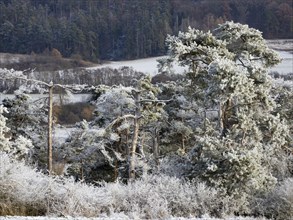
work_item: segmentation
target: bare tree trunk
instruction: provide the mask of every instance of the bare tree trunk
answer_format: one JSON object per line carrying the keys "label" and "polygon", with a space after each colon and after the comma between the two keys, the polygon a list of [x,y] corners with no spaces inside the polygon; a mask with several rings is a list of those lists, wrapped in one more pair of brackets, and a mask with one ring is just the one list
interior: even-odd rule
{"label": "bare tree trunk", "polygon": [[129,178],[130,180],[134,180],[135,178],[135,166],[136,154],[136,150],[138,142],[139,129],[140,111],[140,95],[138,91],[136,94],[136,109],[134,121],[134,127],[132,143],[131,148],[129,166]]}
{"label": "bare tree trunk", "polygon": [[218,111],[218,125],[221,135],[223,132],[223,112],[221,102],[219,102]]}
{"label": "bare tree trunk", "polygon": [[207,116],[206,109],[204,109],[204,132],[208,131],[207,130]]}
{"label": "bare tree trunk", "polygon": [[185,152],[185,138],[184,134],[181,134],[181,141],[182,143],[181,144],[182,152],[186,153]]}
{"label": "bare tree trunk", "polygon": [[83,163],[83,159],[81,159],[81,168],[80,166],[81,179],[83,182],[84,178],[84,174]]}
{"label": "bare tree trunk", "polygon": [[228,131],[230,127],[229,119],[231,118],[231,104],[232,104],[230,99],[228,99],[221,107],[221,122],[222,130],[221,134],[223,134],[220,136],[225,137],[226,135],[226,134]]}
{"label": "bare tree trunk", "polygon": [[53,122],[52,120],[53,102],[53,86],[49,86],[49,98],[48,102],[49,106],[48,113],[48,171],[50,175],[52,172],[52,126]]}
{"label": "bare tree trunk", "polygon": [[126,144],[126,152],[125,152],[127,156],[129,162],[130,153],[129,150],[128,141],[129,143],[128,137],[129,139],[129,127],[126,132],[126,142],[125,140]]}
{"label": "bare tree trunk", "polygon": [[135,165],[136,153],[136,149],[138,141],[139,125],[139,119],[136,117],[134,120],[134,131],[132,143],[131,148],[130,162],[129,167],[129,178],[130,180],[134,180],[135,176]]}
{"label": "bare tree trunk", "polygon": [[154,158],[158,169],[159,163],[159,151],[158,147],[159,149],[158,144],[158,130],[156,127],[154,130],[153,146],[153,150]]}
{"label": "bare tree trunk", "polygon": [[[184,134],[181,134],[181,144],[182,152],[186,153],[185,152],[185,138]],[[182,123],[184,123],[184,119],[182,117],[181,119]]]}

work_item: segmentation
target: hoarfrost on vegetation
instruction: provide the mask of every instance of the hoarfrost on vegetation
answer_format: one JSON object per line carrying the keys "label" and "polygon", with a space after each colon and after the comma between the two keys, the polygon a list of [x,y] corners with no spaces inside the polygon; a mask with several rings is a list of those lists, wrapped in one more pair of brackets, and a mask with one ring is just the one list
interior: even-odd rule
{"label": "hoarfrost on vegetation", "polygon": [[[161,71],[168,71],[173,59],[189,69],[183,81],[162,84],[160,88],[152,85],[149,76],[139,80],[135,87],[113,86],[100,86],[96,88],[94,96],[95,112],[95,121],[78,123],[70,138],[58,150],[58,155],[70,162],[69,173],[80,179],[101,185],[97,187],[59,177],[49,177],[31,170],[27,167],[4,154],[0,154],[1,165],[0,188],[0,194],[18,203],[32,206],[52,214],[95,217],[112,216],[125,216],[129,218],[151,218],[198,217],[207,215],[224,217],[233,213],[249,215],[264,215],[280,219],[292,216],[291,197],[292,156],[292,147],[292,126],[282,118],[293,121],[290,106],[290,88],[286,91],[275,87],[268,73],[268,69],[280,61],[276,53],[267,47],[260,32],[245,25],[226,22],[212,32],[205,32],[189,28],[186,33],[180,32],[178,36],[169,36],[167,41],[170,51],[170,58],[161,61]],[[3,115],[5,108],[0,107],[0,146],[14,158],[22,158],[29,153],[33,143],[21,136],[12,141],[4,135],[10,130],[6,127],[6,119]],[[139,177],[134,181],[129,181],[127,185],[121,184],[116,174],[129,166],[130,162],[134,162]],[[14,101],[6,101],[6,103],[20,108],[12,108],[14,114],[34,112],[28,103],[26,95],[18,95]],[[97,182],[98,168],[106,166],[115,171],[114,183]],[[138,151],[133,150],[133,157],[129,153],[130,138]],[[30,125],[23,129],[27,135],[32,133],[35,128]],[[159,143],[164,158],[160,159],[155,150]],[[147,156],[143,150],[143,145],[153,147]],[[165,104],[158,99],[158,92],[162,92]],[[283,205],[272,208],[273,200]],[[147,175],[148,171],[161,175]],[[12,163],[16,163],[16,169],[12,168]],[[280,104],[286,104],[280,111]],[[17,182],[23,182],[21,189]],[[156,165],[151,164],[154,157]],[[28,177],[22,177],[28,171]]]}
{"label": "hoarfrost on vegetation", "polygon": [[0,106],[0,152],[5,152],[9,154],[18,159],[21,159],[26,157],[29,153],[33,147],[31,140],[30,140],[26,138],[21,135],[18,136],[16,140],[12,141],[8,136],[7,138],[8,132],[11,130],[6,126],[6,122],[7,118],[3,116],[3,113],[8,113],[7,109],[1,105]]}
{"label": "hoarfrost on vegetation", "polygon": [[20,162],[10,159],[7,154],[0,153],[0,193],[8,199],[11,199],[22,206],[31,205],[36,208],[43,209],[48,211],[47,216],[59,214],[63,216],[82,217],[109,217],[122,214],[129,218],[150,219],[178,217],[192,217],[208,215],[215,213],[226,216],[230,214],[237,208],[232,202],[228,196],[224,195],[215,188],[207,187],[204,183],[186,182],[177,178],[165,176],[145,176],[141,179],[127,185],[122,184],[118,182],[114,183],[103,183],[101,187],[96,187],[84,184],[84,183],[58,177],[47,176],[34,170]]}
{"label": "hoarfrost on vegetation", "polygon": [[277,53],[268,48],[259,31],[244,25],[231,22],[226,22],[211,32],[205,32],[189,28],[186,33],[181,32],[176,36],[168,36],[167,43],[169,50],[170,58],[189,68],[186,76],[189,81],[185,81],[185,85],[189,90],[185,91],[189,100],[197,102],[199,111],[204,110],[205,114],[207,109],[217,109],[218,113],[217,121],[210,121],[206,118],[203,122],[196,123],[202,129],[195,129],[196,124],[185,120],[179,123],[173,122],[174,128],[181,128],[189,126],[194,135],[192,146],[186,146],[188,143],[186,137],[182,136],[182,148],[192,148],[186,159],[190,161],[191,168],[185,172],[188,177],[200,178],[213,186],[225,189],[236,198],[242,198],[244,202],[239,204],[245,214],[249,205],[246,200],[257,193],[266,192],[273,188],[278,179],[283,179],[290,171],[290,167],[284,165],[284,160],[290,165],[290,158],[285,156],[290,142],[290,133],[285,121],[276,114],[272,114],[277,105],[270,94],[273,83],[267,69],[279,63],[280,59]]}

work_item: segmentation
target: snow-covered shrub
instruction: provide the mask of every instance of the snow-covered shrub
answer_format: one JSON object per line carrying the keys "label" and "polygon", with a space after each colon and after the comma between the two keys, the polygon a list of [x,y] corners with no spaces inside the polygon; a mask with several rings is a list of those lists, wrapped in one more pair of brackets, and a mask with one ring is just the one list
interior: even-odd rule
{"label": "snow-covered shrub", "polygon": [[[76,216],[83,216],[88,217],[97,216],[103,212],[107,212],[107,207],[112,204],[109,203],[110,195],[104,189],[91,186],[81,183],[76,183],[71,179],[61,179],[56,177],[48,176],[36,171],[20,162],[10,159],[8,155],[1,153],[0,156],[0,200],[1,209],[2,211],[6,201],[10,201],[12,206],[18,206],[23,209],[28,209],[25,214],[30,215],[29,209],[33,209],[35,214],[39,215],[46,213],[49,215],[65,216],[69,215]],[[19,215],[19,213],[11,213],[9,214]]]}
{"label": "snow-covered shrub", "polygon": [[109,187],[114,200],[113,212],[126,212],[130,214],[130,217],[137,215],[144,219],[170,218],[171,216],[186,217],[192,216],[194,217],[206,214],[220,216],[233,213],[235,207],[229,201],[229,197],[224,195],[219,191],[214,188],[211,188],[202,183],[197,183],[181,180],[177,178],[165,176],[148,176],[127,185],[115,184],[110,184],[105,187]]}
{"label": "snow-covered shrub", "polygon": [[185,174],[190,172],[192,168],[190,163],[187,163],[190,161],[183,155],[171,154],[167,156],[166,156],[160,160],[159,170],[160,172],[161,173],[165,175],[174,177],[178,178],[182,178]]}
{"label": "snow-covered shrub", "polygon": [[187,172],[192,178],[196,177],[210,185],[223,190],[234,199],[238,203],[239,209],[243,213],[249,213],[250,206],[249,202],[254,195],[259,192],[265,192],[271,189],[276,184],[277,180],[271,173],[268,167],[263,165],[263,160],[265,160],[264,154],[258,146],[244,146],[236,143],[227,138],[219,139],[207,136],[203,136],[198,145],[190,152],[188,160],[190,160],[192,169]]}
{"label": "snow-covered shrub", "polygon": [[9,132],[11,132],[9,128],[6,125],[7,119],[3,114],[8,112],[6,108],[1,105],[0,106],[0,152],[4,152],[9,154],[18,159],[22,159],[27,157],[30,151],[33,147],[32,142],[28,139],[22,136],[21,135],[16,138],[16,140],[11,140]]}
{"label": "snow-covered shrub", "polygon": [[10,152],[11,148],[10,138],[7,137],[9,130],[9,129],[6,125],[7,118],[2,114],[5,112],[7,112],[7,109],[1,105],[0,106],[0,150],[6,152]]}
{"label": "snow-covered shrub", "polygon": [[[27,166],[23,163],[10,159],[8,155],[0,153],[0,210],[4,215],[3,209],[8,210],[8,205],[14,206],[15,212],[8,214],[17,215],[17,207],[27,208],[27,211],[22,214],[31,215],[35,214],[39,215],[44,214],[57,216],[90,217],[103,217],[124,215],[132,219],[159,219],[175,217],[197,217],[205,215],[214,216],[226,216],[238,211],[238,206],[231,198],[215,188],[207,187],[204,183],[191,182],[172,177],[164,176],[145,176],[126,185],[118,182],[114,183],[105,183],[98,187],[93,186],[80,182],[75,182],[71,179],[59,178],[45,175]],[[29,209],[35,211],[30,213]]]}
{"label": "snow-covered shrub", "polygon": [[116,153],[114,148],[110,146],[116,141],[110,140],[116,135],[111,132],[107,132],[104,128],[100,128],[99,126],[91,126],[87,121],[83,121],[75,125],[77,126],[72,133],[70,138],[57,149],[58,153],[58,160],[66,162],[68,165],[67,171],[69,175],[73,176],[77,179],[82,179],[88,182],[103,181],[113,181],[117,178],[115,175],[115,163],[120,162],[124,160],[117,151]]}
{"label": "snow-covered shrub", "polygon": [[[46,151],[45,147],[47,140],[47,131],[46,126],[47,120],[45,110],[46,105],[43,100],[33,101],[29,95],[25,94],[19,94],[12,98],[7,98],[3,100],[3,105],[7,108],[8,112],[6,112],[4,116],[8,118],[7,125],[10,129],[11,138],[15,140],[20,143],[25,143],[25,139],[30,139],[32,143],[26,142],[27,147],[32,145],[36,146],[33,151],[30,159],[33,159],[35,163],[37,161],[40,166],[44,164],[46,160]],[[20,134],[23,138],[19,138]]]}
{"label": "snow-covered shrub", "polygon": [[24,137],[20,135],[21,136],[18,136],[16,140],[13,142],[12,147],[12,151],[9,153],[12,154],[17,159],[22,159],[24,158],[29,159],[30,153],[33,148],[33,145],[31,140]]}
{"label": "snow-covered shrub", "polygon": [[255,207],[255,213],[263,215],[271,219],[281,220],[286,219],[292,219],[293,217],[293,178],[289,178],[282,182],[271,191],[267,193],[264,197],[256,199],[255,202],[256,206]]}
{"label": "snow-covered shrub", "polygon": [[44,180],[45,177],[41,174],[36,173],[34,170],[26,166],[22,162],[18,162],[9,158],[8,154],[4,154],[3,151],[0,155],[0,211],[1,215],[43,215],[46,211],[46,199],[45,201],[46,186]]}

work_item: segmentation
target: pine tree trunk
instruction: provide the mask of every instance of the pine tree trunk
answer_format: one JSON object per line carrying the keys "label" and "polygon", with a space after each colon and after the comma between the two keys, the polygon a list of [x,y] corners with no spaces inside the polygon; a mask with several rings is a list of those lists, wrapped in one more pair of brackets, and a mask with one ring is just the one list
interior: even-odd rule
{"label": "pine tree trunk", "polygon": [[154,132],[153,136],[154,134],[153,143],[153,150],[154,158],[158,169],[159,163],[159,151],[158,147],[159,149],[158,144],[158,132],[157,128],[155,128]]}
{"label": "pine tree trunk", "polygon": [[136,153],[136,149],[138,141],[139,125],[139,119],[136,117],[134,120],[134,131],[132,143],[131,148],[130,162],[129,167],[129,178],[130,180],[134,180],[135,176],[135,165]]}
{"label": "pine tree trunk", "polygon": [[132,143],[131,148],[129,166],[129,178],[131,181],[135,179],[135,166],[136,154],[136,150],[138,142],[139,129],[140,111],[140,95],[137,91],[135,101],[136,99],[136,108],[134,122],[134,127]]}
{"label": "pine tree trunk", "polygon": [[185,138],[184,134],[181,134],[181,144],[182,152],[186,153],[185,152]]}
{"label": "pine tree trunk", "polygon": [[221,135],[222,133],[222,135],[220,136],[225,137],[230,127],[229,120],[231,116],[230,111],[231,113],[231,104],[232,104],[230,99],[229,99],[221,106],[220,110],[221,108],[221,123],[220,121],[222,129]]}
{"label": "pine tree trunk", "polygon": [[221,102],[219,102],[218,111],[218,125],[221,135],[223,132],[223,114]]}
{"label": "pine tree trunk", "polygon": [[50,86],[49,89],[49,98],[48,102],[49,106],[48,115],[48,171],[50,175],[52,172],[52,124],[53,124],[52,120],[53,102],[53,86]]}
{"label": "pine tree trunk", "polygon": [[128,144],[129,140],[128,141],[129,133],[129,129],[127,129],[126,134],[126,141],[125,139],[126,147],[126,152],[125,152],[127,156],[129,162],[130,158],[130,153]]}

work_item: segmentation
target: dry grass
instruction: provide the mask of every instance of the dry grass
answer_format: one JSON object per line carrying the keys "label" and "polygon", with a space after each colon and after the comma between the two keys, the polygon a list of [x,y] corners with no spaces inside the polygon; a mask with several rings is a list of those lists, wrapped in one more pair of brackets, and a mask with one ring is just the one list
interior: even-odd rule
{"label": "dry grass", "polygon": [[0,53],[0,68],[5,68],[10,69],[21,70],[34,69],[37,71],[52,71],[82,67],[88,67],[93,66],[93,63],[79,59],[75,59],[63,58],[60,56],[56,55],[56,52],[54,52],[53,55],[26,55],[18,54]]}
{"label": "dry grass", "polygon": [[57,123],[62,124],[73,124],[80,121],[84,120],[91,121],[93,118],[94,106],[88,103],[83,103],[79,102],[81,103],[75,103],[65,104],[61,106],[57,106],[57,105],[53,107],[53,113],[57,120]]}
{"label": "dry grass", "polygon": [[43,207],[36,205],[38,204],[31,205],[33,204],[20,203],[13,201],[10,199],[3,197],[1,197],[0,200],[0,216],[42,216],[46,214],[46,209]]}

